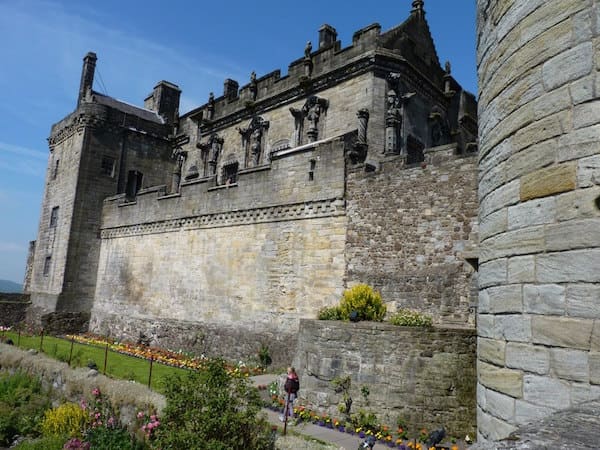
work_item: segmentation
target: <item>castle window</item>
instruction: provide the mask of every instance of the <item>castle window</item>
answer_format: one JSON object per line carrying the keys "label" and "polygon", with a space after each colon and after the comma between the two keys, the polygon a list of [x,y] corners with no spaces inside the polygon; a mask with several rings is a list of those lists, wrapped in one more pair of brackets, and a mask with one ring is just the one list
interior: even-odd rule
{"label": "castle window", "polygon": [[312,159],[310,161],[310,167],[308,175],[309,175],[309,181],[313,181],[314,179],[314,172],[316,165],[316,160]]}
{"label": "castle window", "polygon": [[59,207],[57,206],[52,208],[49,225],[49,227],[55,227],[57,226],[58,218]]}
{"label": "castle window", "polygon": [[407,139],[407,148],[406,163],[407,165],[419,163],[425,161],[423,150],[424,150],[424,146],[421,141],[420,141],[411,135],[409,135]]}
{"label": "castle window", "polygon": [[142,186],[143,175],[141,172],[134,170],[130,170],[128,173],[127,183],[126,190],[126,195],[129,197],[135,197],[138,192]]}
{"label": "castle window", "polygon": [[111,177],[114,177],[115,165],[115,159],[109,156],[104,156],[102,157],[101,168],[101,174],[104,175]]}
{"label": "castle window", "polygon": [[54,168],[53,173],[53,179],[56,179],[58,172],[60,160],[58,159],[56,159]]}
{"label": "castle window", "polygon": [[238,162],[233,162],[235,163],[230,163],[223,166],[223,179],[225,183],[226,184],[230,184],[237,183]]}
{"label": "castle window", "polygon": [[43,271],[43,275],[46,276],[48,276],[50,271],[51,261],[51,256],[47,256],[44,261]]}

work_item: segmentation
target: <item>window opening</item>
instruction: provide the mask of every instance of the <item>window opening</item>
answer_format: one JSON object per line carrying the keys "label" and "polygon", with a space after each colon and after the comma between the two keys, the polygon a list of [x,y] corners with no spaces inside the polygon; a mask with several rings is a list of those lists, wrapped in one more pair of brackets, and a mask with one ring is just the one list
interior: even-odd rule
{"label": "window opening", "polygon": [[59,207],[57,206],[55,207],[53,207],[51,213],[49,226],[52,227],[56,227],[57,225],[58,219],[58,215]]}
{"label": "window opening", "polygon": [[43,275],[46,276],[48,276],[50,271],[51,261],[51,256],[47,256],[44,261],[43,271]]}
{"label": "window opening", "polygon": [[114,177],[115,165],[115,159],[109,156],[103,156],[101,163],[101,174],[104,175],[111,177],[111,178]]}
{"label": "window opening", "polygon": [[142,187],[143,175],[141,172],[134,170],[129,170],[128,175],[126,189],[126,195],[131,198],[135,197],[141,188]]}

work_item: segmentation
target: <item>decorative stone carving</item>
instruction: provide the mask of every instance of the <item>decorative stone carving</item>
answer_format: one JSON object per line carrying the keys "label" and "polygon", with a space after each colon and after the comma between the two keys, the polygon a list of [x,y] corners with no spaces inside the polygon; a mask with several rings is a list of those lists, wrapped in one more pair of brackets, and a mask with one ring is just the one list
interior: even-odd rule
{"label": "decorative stone carving", "polygon": [[305,77],[310,77],[312,74],[313,68],[312,55],[311,57],[312,49],[312,45],[311,41],[308,41],[305,47],[304,52],[304,62],[305,74],[304,72]]}
{"label": "decorative stone carving", "polygon": [[246,128],[238,128],[239,133],[242,135],[242,146],[245,151],[245,167],[257,167],[260,163],[261,156],[264,152],[264,135],[269,126],[269,122],[258,116],[254,116]]}
{"label": "decorative stone carving", "polygon": [[314,142],[318,139],[319,131],[319,123],[321,116],[327,109],[329,104],[328,100],[315,96],[310,96],[301,109],[291,108],[289,109],[295,120],[295,145],[297,146],[303,144],[304,119],[307,119],[309,126],[306,134],[309,142]]}
{"label": "decorative stone carving", "polygon": [[358,124],[357,135],[356,142],[351,147],[350,151],[348,151],[348,156],[352,164],[363,162],[366,158],[368,146],[367,139],[367,129],[369,117],[369,112],[367,108],[361,109],[357,112]]}
{"label": "decorative stone carving", "polygon": [[210,92],[208,101],[207,110],[207,120],[212,121],[214,118],[215,102],[214,93]]}
{"label": "decorative stone carving", "polygon": [[448,143],[450,131],[445,112],[440,107],[436,105],[432,109],[428,117],[430,136],[430,146],[434,147]]}
{"label": "decorative stone carving", "polygon": [[[215,133],[212,133],[206,142],[197,144],[197,147],[202,150],[201,158],[204,163],[204,176],[211,176],[216,174],[216,169],[217,163],[222,147],[224,140]],[[187,180],[190,175],[186,175]]]}
{"label": "decorative stone carving", "polygon": [[386,97],[385,132],[385,140],[384,153],[389,155],[401,153],[401,144],[403,136],[403,125],[404,109],[407,102],[415,93],[406,93],[399,96],[400,86],[400,74],[396,73],[392,73],[387,77],[389,89]]}
{"label": "decorative stone carving", "polygon": [[255,101],[257,97],[258,87],[257,89],[257,84],[256,75],[255,71],[252,71],[250,77],[250,84],[249,88],[251,93],[252,99],[252,101]]}
{"label": "decorative stone carving", "polygon": [[172,176],[171,193],[175,193],[179,192],[181,180],[182,168],[188,152],[184,150],[179,146],[178,146],[173,149],[171,157],[176,161]]}

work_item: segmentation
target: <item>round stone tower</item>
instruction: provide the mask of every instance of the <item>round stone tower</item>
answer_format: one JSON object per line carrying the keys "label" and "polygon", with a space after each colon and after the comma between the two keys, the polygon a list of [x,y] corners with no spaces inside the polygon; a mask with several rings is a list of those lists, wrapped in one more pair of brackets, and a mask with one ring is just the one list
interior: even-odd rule
{"label": "round stone tower", "polygon": [[600,398],[600,0],[478,0],[478,42],[480,172],[479,176],[480,232],[478,335],[478,428],[480,440],[495,440],[506,436],[518,426],[589,399]]}

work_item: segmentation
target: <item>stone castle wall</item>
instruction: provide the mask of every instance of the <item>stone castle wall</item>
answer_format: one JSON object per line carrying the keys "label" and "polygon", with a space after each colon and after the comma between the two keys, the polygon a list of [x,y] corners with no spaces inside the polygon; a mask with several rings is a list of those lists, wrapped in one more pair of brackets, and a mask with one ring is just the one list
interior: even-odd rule
{"label": "stone castle wall", "polygon": [[[300,403],[304,401],[335,417],[341,416],[337,406],[343,402],[342,392],[336,393],[332,381],[337,378],[351,377],[351,385],[349,393],[353,401],[351,412],[355,413],[361,410],[373,411],[383,423],[394,424],[399,417],[407,424],[409,433],[416,436],[422,427],[433,429],[444,426],[448,435],[461,436],[474,433],[476,412],[475,397],[476,370],[475,365],[476,335],[475,329],[456,329],[434,328],[429,330],[395,326],[383,323],[367,322],[351,323],[347,322],[303,320],[300,325],[297,350],[293,365],[301,369],[299,373],[301,382]],[[366,399],[361,392],[363,386],[368,388],[369,394]]]}
{"label": "stone castle wall", "polygon": [[600,5],[594,0],[529,0],[521,2],[478,0],[478,42],[480,157],[480,254],[478,335],[478,428],[480,440],[491,440],[505,437],[519,425],[544,417],[554,411],[600,396],[600,310],[597,302],[600,292],[600,188],[597,183],[600,178]]}
{"label": "stone castle wall", "polygon": [[401,159],[396,158],[383,163],[383,170],[379,172],[351,171],[347,181],[348,207],[348,235],[346,243],[348,283],[365,282],[380,290],[391,311],[399,307],[417,309],[433,316],[436,322],[447,323],[474,324],[474,318],[470,306],[477,301],[472,295],[476,272],[464,259],[466,252],[475,252],[477,245],[477,165],[476,156],[456,157],[456,145],[429,149],[424,163],[407,167]]}

